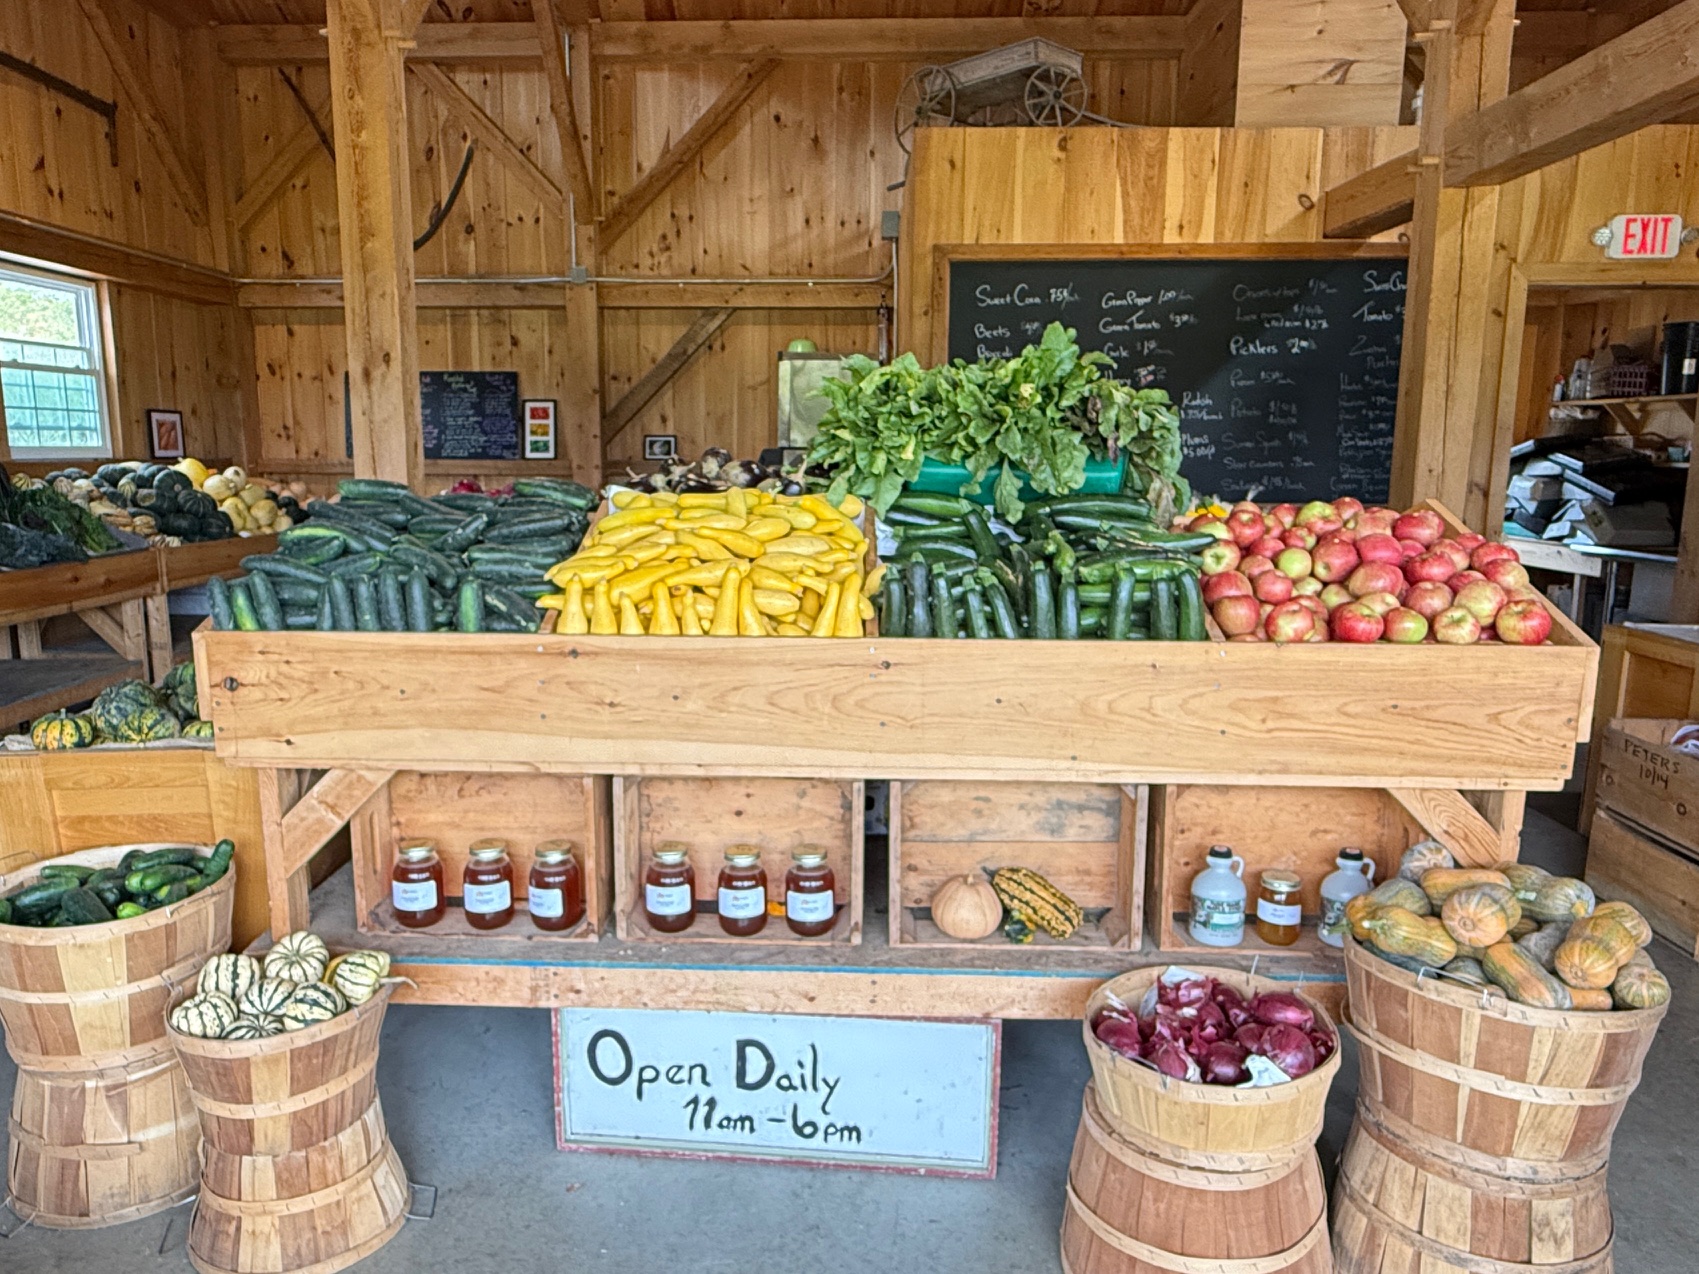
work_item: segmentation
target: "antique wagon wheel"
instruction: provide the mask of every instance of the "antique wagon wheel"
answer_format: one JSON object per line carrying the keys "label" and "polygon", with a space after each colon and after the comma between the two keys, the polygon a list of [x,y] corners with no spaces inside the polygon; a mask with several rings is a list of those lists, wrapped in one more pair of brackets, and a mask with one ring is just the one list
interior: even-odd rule
{"label": "antique wagon wheel", "polygon": [[899,145],[906,154],[912,151],[912,134],[915,127],[940,122],[953,124],[956,104],[956,84],[949,71],[937,65],[927,65],[918,69],[909,76],[899,92],[895,107],[894,126]]}
{"label": "antique wagon wheel", "polygon": [[1084,113],[1088,92],[1085,82],[1076,74],[1065,67],[1051,64],[1037,67],[1027,79],[1024,98],[1028,118],[1033,125],[1067,127],[1077,123]]}

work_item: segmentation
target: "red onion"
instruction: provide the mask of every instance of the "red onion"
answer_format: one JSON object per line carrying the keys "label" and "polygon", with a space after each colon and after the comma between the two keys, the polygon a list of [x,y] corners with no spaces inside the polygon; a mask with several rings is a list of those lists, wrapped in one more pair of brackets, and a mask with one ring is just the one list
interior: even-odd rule
{"label": "red onion", "polygon": [[1319,1026],[1309,1032],[1308,1036],[1315,1050],[1318,1065],[1326,1060],[1334,1051],[1336,1047],[1336,1042],[1332,1033]]}
{"label": "red onion", "polygon": [[1235,1085],[1245,1082],[1248,1077],[1244,1062],[1249,1053],[1243,1046],[1233,1041],[1224,1040],[1210,1045],[1201,1061],[1205,1083]]}
{"label": "red onion", "polygon": [[1297,995],[1285,992],[1265,992],[1254,997],[1247,1006],[1256,1020],[1266,1025],[1290,1025],[1303,1032],[1309,1032],[1314,1026],[1314,1013]]}
{"label": "red onion", "polygon": [[1158,1039],[1151,1044],[1146,1057],[1159,1072],[1170,1077],[1191,1082],[1200,1082],[1202,1073],[1196,1061],[1179,1045],[1168,1040]]}
{"label": "red onion", "polygon": [[1101,1018],[1093,1032],[1099,1040],[1121,1055],[1131,1058],[1142,1057],[1142,1043],[1139,1028],[1136,1022],[1116,1017]]}
{"label": "red onion", "polygon": [[1190,1033],[1189,1022],[1176,1010],[1166,1006],[1158,1006],[1155,1017],[1144,1023],[1147,1038],[1161,1039],[1177,1044],[1182,1044]]}
{"label": "red onion", "polygon": [[1234,1039],[1240,1044],[1252,1052],[1260,1052],[1262,1038],[1267,1028],[1257,1022],[1250,1022],[1238,1027],[1235,1032]]}
{"label": "red onion", "polygon": [[1210,1000],[1212,988],[1216,985],[1212,979],[1198,978],[1172,984],[1159,983],[1158,1003],[1177,1008],[1193,1008]]}
{"label": "red onion", "polygon": [[1296,1079],[1314,1070],[1317,1062],[1316,1051],[1309,1038],[1303,1031],[1294,1026],[1278,1024],[1266,1028],[1255,1051],[1267,1058],[1290,1078]]}
{"label": "red onion", "polygon": [[1244,998],[1236,988],[1228,984],[1216,982],[1211,997],[1217,1006],[1230,1015],[1233,1008],[1244,1006]]}
{"label": "red onion", "polygon": [[1227,1020],[1221,1009],[1212,1002],[1207,1001],[1198,1007],[1196,1022],[1193,1033],[1194,1040],[1201,1046],[1208,1046],[1227,1036],[1229,1032]]}

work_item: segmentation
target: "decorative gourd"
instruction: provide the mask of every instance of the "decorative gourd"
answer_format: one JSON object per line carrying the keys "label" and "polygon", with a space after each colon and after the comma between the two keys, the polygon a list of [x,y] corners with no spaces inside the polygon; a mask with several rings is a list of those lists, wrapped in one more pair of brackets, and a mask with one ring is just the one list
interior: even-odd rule
{"label": "decorative gourd", "polygon": [[1552,874],[1544,869],[1532,864],[1511,860],[1495,864],[1493,868],[1506,877],[1513,892],[1534,891],[1552,878]]}
{"label": "decorative gourd", "polygon": [[324,981],[342,993],[350,1005],[364,1004],[377,992],[390,967],[390,957],[385,951],[361,950],[338,956],[327,969]]}
{"label": "decorative gourd", "polygon": [[1468,985],[1480,987],[1488,984],[1479,959],[1469,957],[1459,956],[1444,966],[1442,971],[1452,978]]}
{"label": "decorative gourd", "polygon": [[177,1006],[170,1014],[169,1025],[180,1033],[202,1038],[217,1039],[239,1018],[237,1006],[229,997],[217,992],[205,992],[194,996]]}
{"label": "decorative gourd", "polygon": [[1622,963],[1617,957],[1607,938],[1593,935],[1569,938],[1557,948],[1553,958],[1553,969],[1570,987],[1599,989],[1608,988],[1613,982]]}
{"label": "decorative gourd", "polygon": [[1430,915],[1435,911],[1426,894],[1416,882],[1400,877],[1395,877],[1384,882],[1365,895],[1358,896],[1370,898],[1376,905],[1401,907],[1420,916]]}
{"label": "decorative gourd", "polygon": [[197,990],[202,994],[216,992],[240,1004],[244,996],[261,979],[261,967],[259,961],[247,955],[232,953],[212,956],[202,967],[197,982]]}
{"label": "decorative gourd", "polygon": [[1575,1010],[1588,1011],[1609,1011],[1615,1006],[1611,990],[1602,988],[1595,989],[1570,986],[1571,1008]]}
{"label": "decorative gourd", "polygon": [[1651,942],[1653,935],[1652,929],[1642,914],[1630,904],[1620,901],[1598,903],[1592,913],[1592,918],[1607,919],[1617,922],[1627,929],[1637,946],[1643,948]]}
{"label": "decorative gourd", "polygon": [[39,717],[31,726],[30,739],[33,746],[40,750],[66,750],[90,746],[96,737],[93,722],[85,715],[61,711]]}
{"label": "decorative gourd", "polygon": [[146,708],[159,708],[161,701],[159,694],[144,682],[132,679],[118,683],[105,689],[95,698],[88,714],[98,733],[112,739],[122,739],[127,722],[136,713]]}
{"label": "decorative gourd", "polygon": [[1070,937],[1083,921],[1083,912],[1079,905],[1039,874],[1027,868],[999,868],[992,876],[992,886],[1011,917],[1060,940]]}
{"label": "decorative gourd", "polygon": [[1441,968],[1457,956],[1456,944],[1438,917],[1422,917],[1400,907],[1380,907],[1362,923],[1369,930],[1371,943],[1382,952],[1414,958],[1433,968]]}
{"label": "decorative gourd", "polygon": [[1578,878],[1551,876],[1534,889],[1518,891],[1518,898],[1522,901],[1524,913],[1542,921],[1552,921],[1581,918],[1590,915],[1595,907],[1595,899],[1592,889]]}
{"label": "decorative gourd", "polygon": [[296,989],[296,983],[278,978],[262,977],[246,989],[238,999],[238,1007],[244,1017],[257,1018],[264,1016],[278,1017]]}
{"label": "decorative gourd", "polygon": [[284,1029],[292,1031],[334,1018],[348,1009],[348,1002],[341,992],[334,987],[315,982],[299,985],[287,1001],[280,1016]]}
{"label": "decorative gourd", "polygon": [[191,721],[183,727],[182,737],[198,739],[214,739],[214,727],[212,721],[201,719]]}
{"label": "decorative gourd", "polygon": [[1442,905],[1441,916],[1448,931],[1459,944],[1482,948],[1488,947],[1504,939],[1512,926],[1521,919],[1520,907],[1510,887],[1491,884],[1468,885],[1450,894]]}
{"label": "decorative gourd", "polygon": [[1569,927],[1561,923],[1548,923],[1533,933],[1516,940],[1518,944],[1547,971],[1553,969],[1553,960],[1557,949],[1566,939]]}
{"label": "decorative gourd", "polygon": [[932,920],[945,935],[958,940],[972,941],[984,938],[996,932],[1003,919],[1003,905],[998,893],[981,874],[971,873],[947,879],[933,894],[930,905]]}
{"label": "decorative gourd", "polygon": [[1648,957],[1641,954],[1629,960],[1619,971],[1611,986],[1612,1001],[1621,1009],[1640,1009],[1653,1008],[1667,1003],[1670,997],[1670,984]]}
{"label": "decorative gourd", "polygon": [[138,708],[121,718],[115,727],[107,732],[115,741],[130,743],[143,743],[180,737],[181,726],[175,715],[157,704]]}
{"label": "decorative gourd", "polygon": [[1558,1010],[1568,1010],[1572,1002],[1569,989],[1544,969],[1534,957],[1515,943],[1504,941],[1490,947],[1481,961],[1483,971],[1488,980],[1501,989],[1515,1002],[1538,1008]]}
{"label": "decorative gourd", "polygon": [[1359,894],[1350,899],[1345,906],[1345,917],[1352,934],[1358,942],[1367,943],[1371,941],[1371,932],[1366,926],[1366,921],[1380,909],[1380,904],[1374,901],[1372,894]]}
{"label": "decorative gourd", "polygon": [[1618,968],[1635,954],[1640,948],[1634,934],[1628,927],[1611,917],[1591,916],[1572,922],[1565,940],[1594,939],[1601,943]]}
{"label": "decorative gourd", "polygon": [[1476,868],[1435,868],[1423,874],[1419,883],[1436,910],[1442,908],[1445,901],[1456,891],[1471,885],[1494,884],[1509,890],[1509,883],[1505,876],[1496,871]]}
{"label": "decorative gourd", "polygon": [[322,978],[329,962],[329,951],[322,939],[308,931],[303,930],[287,934],[265,953],[263,964],[264,976],[278,978],[300,984],[317,982]]}
{"label": "decorative gourd", "polygon": [[1410,846],[1401,856],[1398,877],[1413,882],[1419,882],[1426,871],[1442,868],[1456,868],[1455,858],[1439,841],[1427,839]]}
{"label": "decorative gourd", "polygon": [[197,687],[193,661],[185,661],[173,666],[167,674],[161,687],[166,697],[166,706],[186,722],[199,717]]}
{"label": "decorative gourd", "polygon": [[267,1038],[282,1033],[284,1028],[280,1019],[272,1015],[251,1015],[238,1018],[220,1037],[229,1040],[253,1040]]}

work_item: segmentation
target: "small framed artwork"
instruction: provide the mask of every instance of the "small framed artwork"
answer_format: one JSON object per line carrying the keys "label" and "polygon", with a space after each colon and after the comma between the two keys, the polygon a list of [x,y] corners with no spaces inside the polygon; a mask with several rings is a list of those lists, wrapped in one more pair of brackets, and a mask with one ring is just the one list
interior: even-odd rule
{"label": "small framed artwork", "polygon": [[522,404],[524,458],[530,460],[553,460],[557,454],[557,404],[555,400],[525,400]]}
{"label": "small framed artwork", "polygon": [[662,461],[677,458],[677,436],[673,434],[644,434],[643,439],[643,458],[647,461]]}
{"label": "small framed artwork", "polygon": [[179,459],[185,457],[185,442],[182,413],[174,410],[150,409],[145,412],[152,455],[154,459]]}

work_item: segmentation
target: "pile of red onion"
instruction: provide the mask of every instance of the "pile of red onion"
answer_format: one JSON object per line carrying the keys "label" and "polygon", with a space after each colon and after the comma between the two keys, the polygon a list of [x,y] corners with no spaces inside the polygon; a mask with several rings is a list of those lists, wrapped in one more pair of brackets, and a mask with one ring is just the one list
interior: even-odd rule
{"label": "pile of red onion", "polygon": [[1141,1016],[1129,1008],[1113,1004],[1099,1011],[1092,1024],[1095,1037],[1125,1057],[1145,1060],[1166,1076],[1189,1081],[1231,1086],[1248,1082],[1247,1057],[1261,1055],[1292,1080],[1309,1073],[1332,1054],[1338,1044],[1331,1030],[1317,1022],[1313,1010],[1296,995],[1286,992],[1263,992],[1246,1001],[1235,988],[1207,976],[1174,982],[1158,982],[1154,1011]]}

